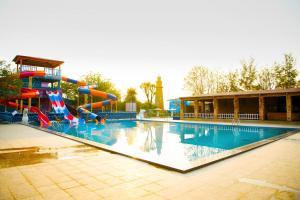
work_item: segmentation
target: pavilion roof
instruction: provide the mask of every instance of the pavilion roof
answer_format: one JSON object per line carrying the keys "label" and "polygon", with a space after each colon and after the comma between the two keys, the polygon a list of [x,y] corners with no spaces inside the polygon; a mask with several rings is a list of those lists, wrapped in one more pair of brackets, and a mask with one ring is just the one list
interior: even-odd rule
{"label": "pavilion roof", "polygon": [[13,60],[16,64],[28,65],[32,66],[45,67],[51,68],[55,68],[59,66],[65,62],[61,61],[42,58],[26,56],[21,55],[17,55]]}
{"label": "pavilion roof", "polygon": [[253,96],[266,95],[270,95],[285,94],[289,93],[290,94],[294,94],[296,93],[300,95],[300,88],[291,88],[287,89],[283,89],[265,90],[261,90],[247,91],[231,92],[221,93],[205,94],[193,96],[180,97],[180,99],[194,99],[205,98],[222,97],[227,98],[225,97],[231,98],[234,96],[249,96],[249,97]]}

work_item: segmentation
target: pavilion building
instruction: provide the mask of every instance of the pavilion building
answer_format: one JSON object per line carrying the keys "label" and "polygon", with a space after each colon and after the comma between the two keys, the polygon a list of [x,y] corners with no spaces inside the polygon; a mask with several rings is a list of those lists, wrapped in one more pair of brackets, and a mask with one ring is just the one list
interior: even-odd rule
{"label": "pavilion building", "polygon": [[[300,121],[300,88],[292,88],[290,89],[262,90],[258,91],[248,91],[224,93],[212,94],[205,94],[197,96],[180,97],[180,119],[212,119],[217,120],[219,119],[264,120],[299,121]],[[190,104],[186,104],[185,101],[190,101]]]}

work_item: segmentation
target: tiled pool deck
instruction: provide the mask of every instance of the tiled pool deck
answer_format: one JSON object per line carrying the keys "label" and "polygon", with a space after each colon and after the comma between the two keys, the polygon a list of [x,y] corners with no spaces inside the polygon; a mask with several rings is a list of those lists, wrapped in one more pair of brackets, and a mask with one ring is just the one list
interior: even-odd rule
{"label": "tiled pool deck", "polygon": [[83,144],[22,125],[0,125],[0,199],[151,199],[155,200],[164,199],[300,199],[300,133],[298,133],[267,145],[186,174],[176,172],[158,168],[149,164],[119,155],[106,152]]}

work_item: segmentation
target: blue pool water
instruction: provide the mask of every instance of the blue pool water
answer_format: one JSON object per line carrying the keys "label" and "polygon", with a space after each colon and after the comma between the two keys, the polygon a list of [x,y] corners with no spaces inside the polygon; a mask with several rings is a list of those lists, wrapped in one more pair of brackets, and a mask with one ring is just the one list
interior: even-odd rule
{"label": "blue pool water", "polygon": [[212,124],[176,123],[141,121],[116,121],[108,122],[104,125],[97,125],[94,123],[89,123],[77,126],[72,126],[68,124],[60,124],[50,127],[49,129],[102,144],[106,146],[111,150],[128,155],[177,168],[189,168],[192,162],[223,152],[252,143],[288,132],[294,130],[290,128],[279,128],[244,126],[218,125]]}

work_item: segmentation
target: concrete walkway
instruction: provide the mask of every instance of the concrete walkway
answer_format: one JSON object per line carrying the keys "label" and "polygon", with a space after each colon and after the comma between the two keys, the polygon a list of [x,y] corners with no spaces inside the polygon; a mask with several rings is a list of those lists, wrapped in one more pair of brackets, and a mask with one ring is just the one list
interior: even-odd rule
{"label": "concrete walkway", "polygon": [[165,170],[133,159],[110,153],[70,140],[21,125],[0,125],[0,199],[125,199],[151,199],[155,200],[166,199],[270,199],[300,199],[300,133],[240,155],[186,174]]}

